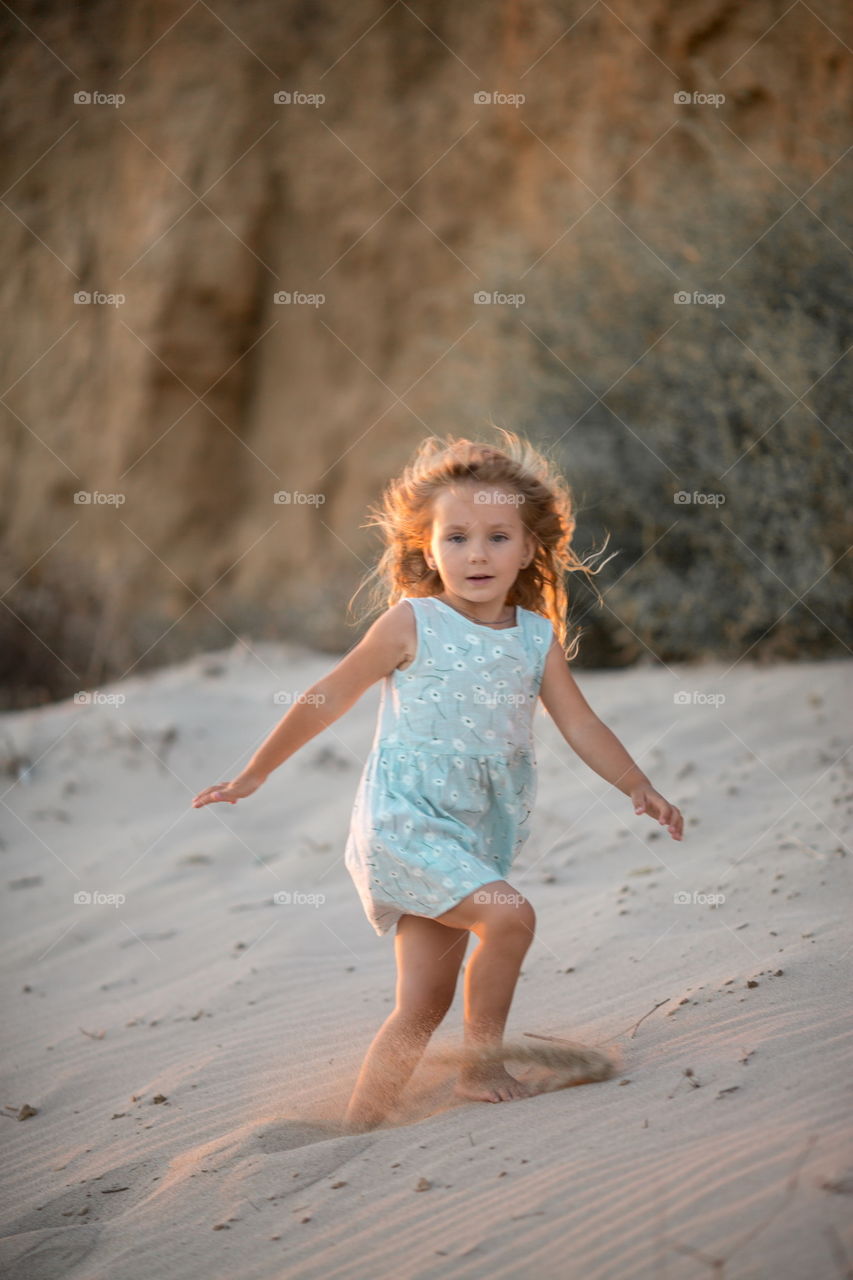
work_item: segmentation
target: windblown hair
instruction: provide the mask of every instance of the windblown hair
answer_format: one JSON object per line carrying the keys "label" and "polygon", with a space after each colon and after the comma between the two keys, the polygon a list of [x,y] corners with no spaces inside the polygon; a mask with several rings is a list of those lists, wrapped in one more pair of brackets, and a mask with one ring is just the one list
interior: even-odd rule
{"label": "windblown hair", "polygon": [[430,569],[423,554],[432,537],[434,499],[444,488],[473,483],[498,487],[519,496],[519,517],[536,544],[533,559],[518,575],[506,601],[549,617],[568,660],[577,655],[580,633],[576,634],[567,652],[569,595],[566,581],[568,573],[581,572],[592,578],[616,552],[594,570],[589,562],[602,553],[608,544],[585,560],[580,560],[571,547],[575,527],[574,504],[569,486],[555,466],[526,439],[497,427],[503,438],[503,448],[462,438],[429,436],[422,441],[409,465],[386,486],[379,504],[371,504],[369,518],[362,527],[379,527],[386,547],[375,567],[366,575],[349,603],[368,582],[373,583],[367,612],[369,616],[407,596],[423,597],[439,594],[443,585],[438,571]]}

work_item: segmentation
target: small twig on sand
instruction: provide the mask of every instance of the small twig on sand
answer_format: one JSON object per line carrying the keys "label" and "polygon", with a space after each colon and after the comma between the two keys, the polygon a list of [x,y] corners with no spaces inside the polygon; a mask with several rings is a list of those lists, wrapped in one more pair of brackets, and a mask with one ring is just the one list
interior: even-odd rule
{"label": "small twig on sand", "polygon": [[815,859],[821,861],[825,861],[825,856],[805,843],[795,835],[792,833],[787,837],[795,842]]}
{"label": "small twig on sand", "polygon": [[649,1016],[663,1005],[669,1003],[671,998],[667,997],[653,1006],[652,1009],[642,1016],[632,1027],[628,1029],[631,1033],[629,1038],[633,1038],[639,1025]]}

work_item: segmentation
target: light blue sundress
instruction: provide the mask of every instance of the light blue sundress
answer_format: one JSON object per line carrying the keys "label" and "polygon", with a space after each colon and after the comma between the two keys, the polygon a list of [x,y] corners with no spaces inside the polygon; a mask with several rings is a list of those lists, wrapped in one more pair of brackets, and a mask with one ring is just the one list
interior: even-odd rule
{"label": "light blue sundress", "polygon": [[435,597],[405,597],[414,612],[417,634],[416,656],[407,668],[393,671],[383,679],[375,736],[358,785],[344,857],[367,917],[378,935],[386,934],[402,915],[439,916],[481,886],[504,878],[529,834],[529,820],[538,788],[532,722],[554,629],[548,618],[517,605],[515,626],[498,629],[469,621],[462,613]]}

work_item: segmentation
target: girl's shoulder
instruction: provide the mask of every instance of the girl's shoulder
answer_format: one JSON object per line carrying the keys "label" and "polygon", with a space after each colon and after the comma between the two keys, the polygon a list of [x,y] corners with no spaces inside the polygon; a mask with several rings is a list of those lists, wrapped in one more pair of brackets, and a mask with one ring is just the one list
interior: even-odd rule
{"label": "girl's shoulder", "polygon": [[550,647],[552,640],[557,637],[556,629],[548,616],[534,611],[523,609],[522,612],[527,615],[529,629],[534,645],[543,648],[546,653]]}

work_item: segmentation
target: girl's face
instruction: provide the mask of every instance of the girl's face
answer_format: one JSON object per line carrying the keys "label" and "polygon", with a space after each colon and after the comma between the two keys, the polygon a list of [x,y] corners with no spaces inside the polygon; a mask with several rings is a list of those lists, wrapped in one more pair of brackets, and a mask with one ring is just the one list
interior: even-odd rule
{"label": "girl's face", "polygon": [[523,497],[494,485],[473,482],[442,489],[434,501],[432,535],[424,554],[430,568],[437,570],[448,593],[472,604],[488,605],[504,602],[519,573],[533,558],[535,543],[522,521]]}

